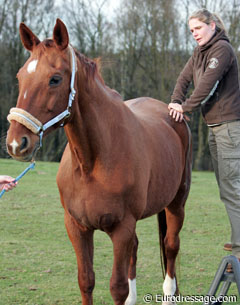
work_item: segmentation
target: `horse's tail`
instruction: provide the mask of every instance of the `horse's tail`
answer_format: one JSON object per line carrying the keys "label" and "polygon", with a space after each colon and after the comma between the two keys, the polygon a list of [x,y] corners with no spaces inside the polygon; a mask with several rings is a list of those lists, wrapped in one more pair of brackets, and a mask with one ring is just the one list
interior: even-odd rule
{"label": "horse's tail", "polygon": [[166,234],[167,228],[166,215],[165,210],[164,210],[157,214],[158,222],[159,234],[160,252],[160,258],[161,266],[163,277],[164,280],[165,278],[167,267],[167,260],[165,250],[165,245],[164,241]]}

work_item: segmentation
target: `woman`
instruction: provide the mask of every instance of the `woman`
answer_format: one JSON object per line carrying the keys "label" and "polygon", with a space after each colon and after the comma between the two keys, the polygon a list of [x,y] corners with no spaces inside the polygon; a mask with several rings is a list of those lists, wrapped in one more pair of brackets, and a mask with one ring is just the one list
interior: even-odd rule
{"label": "woman", "polygon": [[[182,71],[178,79],[169,105],[170,115],[177,121],[182,121],[185,112],[190,112],[200,107],[205,121],[209,128],[209,146],[214,169],[220,192],[220,196],[225,205],[231,225],[231,234],[232,252],[240,261],[240,95],[238,73],[238,65],[236,56],[227,36],[224,26],[220,18],[216,14],[210,13],[207,9],[202,9],[191,15],[189,19],[189,26],[194,38],[198,45]],[[186,98],[189,84],[193,80],[194,84],[194,90],[189,98]]]}
{"label": "woman", "polygon": [[11,176],[0,175],[0,191],[4,189],[4,190],[8,191],[14,188],[17,184],[18,183],[14,182],[14,178],[10,177]]}

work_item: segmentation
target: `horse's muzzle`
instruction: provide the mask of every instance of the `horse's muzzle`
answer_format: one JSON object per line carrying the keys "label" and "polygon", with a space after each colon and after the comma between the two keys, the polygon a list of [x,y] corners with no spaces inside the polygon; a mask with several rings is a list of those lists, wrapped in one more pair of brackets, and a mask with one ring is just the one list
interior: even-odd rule
{"label": "horse's muzzle", "polygon": [[13,121],[10,126],[10,127],[8,131],[6,142],[7,150],[10,156],[15,159],[19,161],[30,161],[35,158],[34,157],[39,147],[39,136],[35,135],[29,130],[20,124],[16,122]]}

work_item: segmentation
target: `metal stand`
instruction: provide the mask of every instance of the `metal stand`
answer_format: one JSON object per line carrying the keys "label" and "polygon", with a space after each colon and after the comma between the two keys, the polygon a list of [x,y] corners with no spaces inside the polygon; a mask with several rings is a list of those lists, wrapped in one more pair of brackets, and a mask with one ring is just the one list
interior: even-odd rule
{"label": "metal stand", "polygon": [[[232,282],[235,282],[237,286],[239,295],[240,295],[240,265],[239,261],[235,256],[231,255],[223,258],[215,275],[215,277],[213,281],[207,294],[207,296],[211,297],[212,296],[219,301],[204,303],[201,305],[220,305],[222,304],[221,297],[226,296]],[[231,264],[233,272],[226,272],[227,264]],[[217,296],[216,297],[216,293],[221,283],[222,282],[222,287],[221,287]]]}

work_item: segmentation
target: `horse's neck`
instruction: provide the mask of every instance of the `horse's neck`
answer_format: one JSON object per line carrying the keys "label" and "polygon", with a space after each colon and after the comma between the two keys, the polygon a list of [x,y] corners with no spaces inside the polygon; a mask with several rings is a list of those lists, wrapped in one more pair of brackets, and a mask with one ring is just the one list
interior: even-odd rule
{"label": "horse's neck", "polygon": [[96,159],[101,160],[109,160],[109,155],[111,155],[111,150],[116,141],[116,137],[120,137],[114,131],[117,122],[121,124],[123,120],[125,107],[116,94],[104,85],[97,79],[92,89],[86,92],[82,91],[77,94],[78,100],[74,101],[78,104],[74,108],[76,112],[72,121],[65,128],[73,158],[79,163],[83,170],[87,173],[91,172],[94,166]]}

